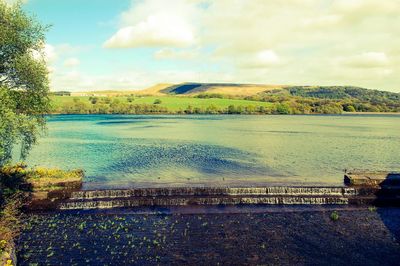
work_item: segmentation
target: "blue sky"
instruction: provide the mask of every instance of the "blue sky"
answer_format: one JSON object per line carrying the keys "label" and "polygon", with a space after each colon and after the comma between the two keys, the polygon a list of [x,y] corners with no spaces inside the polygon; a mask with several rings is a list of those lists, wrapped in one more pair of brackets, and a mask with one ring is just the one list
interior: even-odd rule
{"label": "blue sky", "polygon": [[322,85],[353,85],[400,92],[400,12],[400,1],[358,0],[239,0],[89,0],[26,0],[24,6],[25,11],[35,15],[40,22],[53,25],[47,34],[47,41],[45,50],[50,72],[52,90],[68,90],[73,91],[115,89],[141,89],[159,83],[173,83],[190,81],[207,82],[227,82],[273,84]]}

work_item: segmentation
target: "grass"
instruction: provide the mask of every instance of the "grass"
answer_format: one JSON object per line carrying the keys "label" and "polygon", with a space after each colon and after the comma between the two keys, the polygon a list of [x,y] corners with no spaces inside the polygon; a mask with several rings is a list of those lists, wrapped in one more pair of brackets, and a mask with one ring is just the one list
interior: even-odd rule
{"label": "grass", "polygon": [[[140,97],[135,97],[131,104],[147,104],[152,105],[158,99],[162,102],[157,106],[165,107],[172,111],[177,111],[186,109],[189,105],[193,107],[206,108],[212,105],[216,107],[221,109],[226,108],[231,105],[238,106],[262,106],[269,107],[273,104],[266,102],[244,100],[229,99],[211,98],[205,99],[179,96],[138,96]],[[53,106],[56,108],[68,103],[73,103],[75,97],[76,98],[83,102],[90,103],[88,96],[52,96],[51,99]],[[121,102],[128,102],[128,97],[120,96],[111,97],[111,100],[117,99]]]}
{"label": "grass", "polygon": [[33,169],[29,173],[27,181],[32,185],[34,191],[53,190],[63,189],[65,184],[76,182],[81,182],[83,177],[83,170],[76,170],[66,171],[58,169],[51,169],[38,167]]}
{"label": "grass", "polygon": [[[20,163],[13,165],[7,165],[0,168],[0,187],[3,192],[6,192],[10,195],[21,190],[26,190],[26,188],[33,191],[54,190],[58,188],[62,188],[67,187],[74,183],[79,183],[82,181],[84,174],[82,170],[76,170],[66,171],[59,169],[38,167],[34,168],[28,168],[26,164],[22,163]],[[8,194],[3,193],[5,197]]]}

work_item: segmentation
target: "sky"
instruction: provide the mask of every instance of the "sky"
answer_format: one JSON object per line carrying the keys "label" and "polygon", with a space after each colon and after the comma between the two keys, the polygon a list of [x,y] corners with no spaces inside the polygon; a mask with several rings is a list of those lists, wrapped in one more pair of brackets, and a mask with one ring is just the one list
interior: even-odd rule
{"label": "sky", "polygon": [[368,88],[400,92],[400,0],[179,0],[25,0],[23,8],[30,14],[34,14],[41,23],[53,25],[47,33],[45,52],[49,68],[52,90],[82,91],[87,90],[129,90],[142,89],[158,83],[203,82],[215,82],[300,85],[354,85]]}

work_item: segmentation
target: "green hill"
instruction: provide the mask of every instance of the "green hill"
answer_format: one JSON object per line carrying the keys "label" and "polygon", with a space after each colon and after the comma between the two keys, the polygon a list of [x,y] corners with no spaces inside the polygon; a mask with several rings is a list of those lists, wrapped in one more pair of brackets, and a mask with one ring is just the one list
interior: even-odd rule
{"label": "green hill", "polygon": [[138,91],[128,91],[129,93],[110,91],[79,93],[68,96],[65,92],[52,97],[53,113],[100,113],[131,114],[222,114],[339,114],[343,112],[400,112],[400,93],[395,93],[349,86],[295,86],[273,85],[231,84],[207,83],[184,83],[175,85],[167,84],[158,84],[146,90]]}
{"label": "green hill", "polygon": [[400,101],[400,93],[396,93],[376,90],[372,90],[358,87],[346,86],[294,86],[285,88],[291,95],[311,98],[332,99],[357,99],[363,101],[383,102],[384,101]]}
{"label": "green hill", "polygon": [[236,96],[248,96],[257,94],[265,91],[269,91],[275,89],[282,89],[284,85],[271,85],[249,84],[220,83],[191,83],[184,83],[165,86],[153,86],[149,88],[144,90],[138,91],[138,94],[145,95],[181,95],[192,96],[204,93],[214,94],[218,94]]}

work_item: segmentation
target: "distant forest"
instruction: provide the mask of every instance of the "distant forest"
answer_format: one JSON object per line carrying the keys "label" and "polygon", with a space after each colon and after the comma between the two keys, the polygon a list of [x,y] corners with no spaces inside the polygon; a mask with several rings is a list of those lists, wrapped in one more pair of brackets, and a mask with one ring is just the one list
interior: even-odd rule
{"label": "distant forest", "polygon": [[277,90],[267,91],[253,96],[245,97],[249,100],[285,103],[295,109],[303,110],[307,113],[330,113],[351,112],[400,112],[400,93],[396,93],[376,90],[372,90],[358,87],[346,86],[293,86]]}

